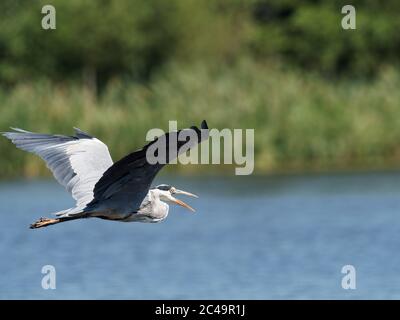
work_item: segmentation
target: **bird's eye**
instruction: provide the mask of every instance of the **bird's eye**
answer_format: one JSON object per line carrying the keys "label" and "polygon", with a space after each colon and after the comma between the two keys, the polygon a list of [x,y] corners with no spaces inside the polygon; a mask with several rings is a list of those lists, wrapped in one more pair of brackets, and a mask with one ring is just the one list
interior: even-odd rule
{"label": "bird's eye", "polygon": [[173,187],[171,187],[170,192],[171,193],[175,193],[176,189]]}

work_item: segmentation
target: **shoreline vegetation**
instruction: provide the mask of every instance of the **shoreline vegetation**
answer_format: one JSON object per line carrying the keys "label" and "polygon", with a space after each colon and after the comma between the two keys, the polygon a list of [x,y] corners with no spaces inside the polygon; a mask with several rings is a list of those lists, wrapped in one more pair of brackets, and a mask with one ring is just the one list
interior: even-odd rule
{"label": "shoreline vegetation", "polygon": [[[187,64],[169,63],[145,84],[112,78],[99,96],[94,95],[89,89],[74,82],[51,84],[47,79],[21,83],[8,88],[0,87],[0,131],[7,131],[10,126],[45,133],[72,134],[74,126],[90,133],[107,144],[114,161],[144,145],[147,131],[156,127],[167,130],[169,120],[177,120],[180,128],[200,123],[203,118],[208,121],[210,128],[255,129],[255,174],[341,171],[379,169],[396,169],[400,166],[400,74],[394,67],[383,68],[374,79],[361,81],[347,80],[331,80],[315,73],[293,68],[287,69],[284,64],[259,62],[247,58],[234,63],[214,65],[200,62]],[[17,149],[6,138],[0,138],[0,178],[50,176],[49,172],[40,158]],[[221,173],[234,174],[233,166],[209,165],[170,166],[166,171],[187,174]]]}
{"label": "shoreline vegetation", "polygon": [[[262,0],[239,1],[235,0],[155,0],[151,1],[135,0],[102,1],[52,0],[56,15],[42,15],[42,7],[49,4],[44,0],[1,0],[0,8],[0,132],[15,127],[37,132],[71,135],[75,126],[97,137],[108,145],[114,161],[146,144],[146,133],[153,128],[168,129],[169,120],[176,120],[179,128],[187,127],[206,119],[210,128],[255,129],[255,157],[254,174],[289,173],[396,169],[400,167],[400,36],[399,1],[391,0],[356,4],[356,29],[342,29],[343,1],[335,0],[304,1]],[[17,149],[6,138],[0,138],[0,178],[50,176],[49,172],[40,158]],[[162,172],[177,174],[235,174],[234,165],[176,165],[167,167]],[[43,18],[54,20],[57,29],[42,29]]]}

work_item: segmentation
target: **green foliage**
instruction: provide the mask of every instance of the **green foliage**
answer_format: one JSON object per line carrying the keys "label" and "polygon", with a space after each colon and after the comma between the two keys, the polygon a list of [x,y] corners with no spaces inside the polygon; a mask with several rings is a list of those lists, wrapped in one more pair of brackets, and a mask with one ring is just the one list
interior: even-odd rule
{"label": "green foliage", "polygon": [[[397,0],[388,0],[384,2],[354,0],[351,4],[357,9],[357,30],[343,30],[341,9],[347,2],[336,0],[203,0],[92,0],[52,0],[57,12],[57,30],[41,29],[41,7],[49,2],[42,0],[1,0],[0,5],[0,131],[14,125],[33,131],[69,133],[74,125],[95,134],[109,144],[115,159],[143,144],[146,130],[159,126],[167,130],[168,120],[177,119],[182,127],[207,118],[211,126],[219,128],[254,128],[256,132],[256,166],[259,171],[389,165],[400,158],[399,92],[400,22],[398,15],[400,4]],[[33,176],[47,172],[40,160],[16,149],[4,139],[0,139],[2,176],[11,176],[21,172]]]}
{"label": "green foliage", "polygon": [[347,2],[336,0],[315,1],[263,0],[246,1],[234,0],[153,0],[149,1],[135,0],[100,0],[92,1],[70,0],[52,0],[57,12],[57,30],[46,31],[41,28],[41,8],[48,2],[43,0],[3,0],[0,5],[0,83],[13,84],[24,81],[47,77],[54,81],[77,80],[88,82],[93,81],[102,88],[111,78],[119,77],[145,81],[171,60],[204,61],[211,64],[231,62],[246,57],[262,60],[281,59],[293,66],[316,71],[328,76],[347,75],[360,77],[377,75],[382,67],[399,64],[400,35],[397,31],[400,26],[399,12],[400,1],[388,0],[383,3],[375,1],[352,1],[357,11],[357,30],[344,31],[341,26],[341,8]]}
{"label": "green foliage", "polygon": [[153,0],[149,2],[137,0],[104,1],[56,0],[51,3],[56,7],[57,30],[44,31],[41,27],[41,8],[48,2],[36,0],[12,5],[14,0],[5,1],[2,6],[9,8],[0,12],[2,27],[0,31],[0,45],[4,49],[1,60],[0,77],[4,82],[13,83],[44,77],[48,77],[58,81],[83,77],[95,77],[100,83],[114,76],[129,75],[134,78],[146,78],[152,69],[160,65],[173,50],[176,40],[175,23],[173,14],[175,6],[174,1]]}
{"label": "green foliage", "polygon": [[[115,160],[145,144],[145,135],[150,128],[158,127],[168,130],[168,120],[177,120],[180,127],[189,126],[206,118],[211,126],[219,129],[228,128],[255,128],[255,163],[257,173],[280,170],[329,169],[335,168],[378,167],[400,162],[400,119],[399,108],[400,94],[397,89],[400,85],[400,74],[392,69],[387,69],[373,82],[341,82],[333,84],[316,75],[284,70],[277,65],[255,63],[249,60],[244,60],[234,64],[209,66],[203,63],[185,65],[172,63],[147,85],[112,81],[97,102],[88,92],[76,85],[56,86],[43,81],[32,85],[20,85],[9,91],[0,91],[0,129],[5,130],[11,125],[34,131],[71,134],[74,125],[95,135],[108,144]],[[12,176],[22,172],[29,177],[48,173],[42,161],[36,157],[16,149],[7,139],[0,139],[2,176]],[[221,166],[196,166],[196,170],[211,172],[221,172]],[[189,168],[184,168],[183,172],[187,173]],[[176,165],[169,170],[177,170]]]}
{"label": "green foliage", "polygon": [[381,68],[389,64],[395,65],[399,64],[400,35],[397,31],[400,25],[397,13],[400,9],[400,2],[393,0],[383,2],[373,1],[352,1],[351,3],[356,9],[356,30],[342,30],[341,19],[345,16],[341,12],[341,8],[349,2],[343,1],[316,1],[310,0],[297,1],[261,0],[256,2],[254,13],[254,17],[258,24],[251,41],[253,48],[261,57],[272,56],[283,57],[294,66],[299,66],[307,70],[315,70],[325,75],[333,76],[338,75],[355,76],[359,77],[376,75]]}

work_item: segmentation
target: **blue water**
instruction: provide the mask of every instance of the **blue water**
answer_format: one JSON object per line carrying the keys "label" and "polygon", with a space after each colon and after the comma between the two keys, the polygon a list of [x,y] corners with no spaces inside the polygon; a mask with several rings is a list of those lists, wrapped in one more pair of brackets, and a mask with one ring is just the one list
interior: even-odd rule
{"label": "blue water", "polygon": [[[400,298],[400,172],[385,173],[225,178],[220,177],[178,178],[163,176],[157,182],[167,182],[200,195],[200,199],[186,199],[197,211],[194,215],[182,208],[173,207],[167,220],[159,224],[121,223],[92,219],[68,222],[51,227],[35,230],[28,229],[28,225],[39,217],[69,207],[73,202],[63,188],[51,181],[21,181],[0,183],[0,298],[5,299],[207,299],[367,299]],[[341,285],[342,277],[341,269],[345,265],[353,265],[356,270],[356,290],[344,290]],[[43,275],[40,271],[44,265],[53,265],[56,269],[56,290],[44,290],[41,285]]]}

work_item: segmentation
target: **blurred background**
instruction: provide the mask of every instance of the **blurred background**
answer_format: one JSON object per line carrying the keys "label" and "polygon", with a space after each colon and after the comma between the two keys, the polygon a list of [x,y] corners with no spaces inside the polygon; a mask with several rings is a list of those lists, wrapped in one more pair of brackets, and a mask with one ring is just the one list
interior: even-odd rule
{"label": "blurred background", "polygon": [[[51,175],[39,158],[18,150],[7,139],[0,139],[0,221],[1,227],[0,298],[217,298],[221,299],[308,298],[400,298],[398,247],[400,243],[398,222],[400,182],[400,40],[400,2],[350,1],[356,9],[356,30],[343,30],[341,9],[349,1],[329,0],[204,0],[121,0],[71,1],[2,0],[0,4],[0,131],[12,126],[38,132],[71,134],[73,125],[93,134],[107,144],[114,160],[144,145],[146,132],[154,126],[168,130],[168,120],[177,120],[180,127],[198,124],[204,117],[212,128],[255,128],[255,175],[247,177],[234,177],[232,168],[220,165],[170,166],[156,181],[172,183],[202,196],[193,204],[199,215],[191,216],[173,207],[169,219],[161,225],[119,224],[101,221],[74,222],[32,232],[26,227],[37,218],[72,205],[69,195],[50,179]],[[40,288],[41,266],[52,263],[59,271],[58,290],[47,291]],[[357,290],[344,290],[341,286],[341,267],[347,264],[353,264],[358,272]],[[46,3],[56,7],[56,30],[43,30],[41,9]],[[150,248],[142,243],[154,243]]]}

